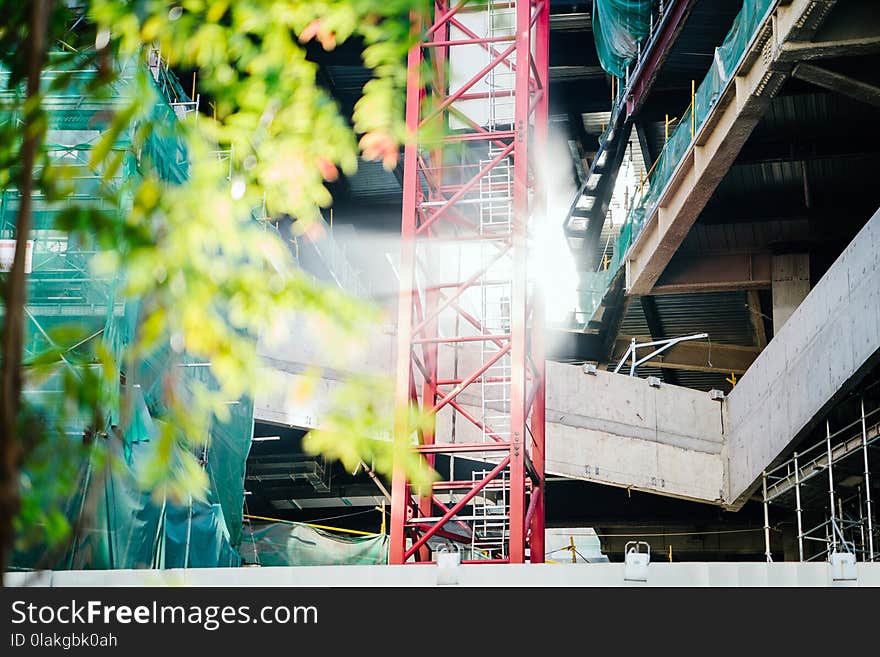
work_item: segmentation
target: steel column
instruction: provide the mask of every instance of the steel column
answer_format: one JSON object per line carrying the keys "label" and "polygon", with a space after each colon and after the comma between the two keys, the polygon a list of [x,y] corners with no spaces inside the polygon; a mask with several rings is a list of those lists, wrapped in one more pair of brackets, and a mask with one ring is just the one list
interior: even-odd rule
{"label": "steel column", "polygon": [[[531,460],[539,480],[534,482],[530,504],[532,511],[529,524],[527,528],[530,552],[530,563],[543,563],[545,559],[545,538],[544,534],[545,516],[545,408],[546,387],[545,355],[542,331],[533,326],[531,332],[531,358],[534,369],[534,397],[531,403],[532,412],[530,426],[532,443]],[[535,120],[535,160],[543,165],[549,158],[547,146],[549,139],[549,95],[547,85],[549,81],[546,77],[540,81],[544,91],[537,104]],[[535,64],[539,76],[549,70],[549,29],[550,11],[549,2],[545,2],[538,19],[535,40]],[[547,212],[546,184],[541,184],[536,192],[534,214],[538,221],[550,221]],[[538,285],[533,292],[533,311],[535,322],[540,326],[546,317],[543,295]]]}
{"label": "steel column", "polygon": [[772,562],[772,557],[770,541],[769,508],[769,504],[767,498],[767,473],[765,469],[762,474],[763,498],[763,504],[764,524],[763,528],[764,532],[765,548],[765,558],[768,563]]}
{"label": "steel column", "polygon": [[796,514],[797,524],[797,531],[799,555],[799,561],[804,562],[804,551],[802,517],[802,513],[800,489],[800,475],[798,459],[798,454],[796,451],[794,454],[795,484]]}
{"label": "steel column", "polygon": [[864,465],[864,483],[866,494],[866,505],[867,521],[869,556],[869,560],[874,561],[873,520],[873,511],[871,494],[870,473],[868,453],[868,446],[866,421],[864,399],[864,395],[860,399],[862,442],[862,446]]}
{"label": "steel column", "polygon": [[830,521],[830,537],[831,543],[829,547],[829,554],[837,550],[837,535],[835,531],[836,524],[835,503],[835,495],[833,473],[833,454],[831,446],[831,440],[830,421],[826,419],[826,447],[828,463],[829,505]]}
{"label": "steel column", "polygon": [[[415,250],[411,247],[415,236],[417,216],[418,178],[417,170],[418,146],[410,140],[404,147],[404,165],[402,211],[400,279],[395,397],[394,441],[398,450],[404,449],[410,441],[411,426],[408,410],[411,402],[410,383],[413,375],[412,350],[413,307],[416,301],[415,280]],[[409,500],[408,484],[400,459],[395,459],[392,478],[392,495],[389,558],[390,563],[402,563],[405,549],[405,537],[404,533]],[[420,69],[422,62],[422,48],[412,48],[408,55],[406,122],[408,128],[415,131],[418,124],[421,99]],[[416,32],[420,31],[422,23],[418,16],[413,15],[413,27]]]}

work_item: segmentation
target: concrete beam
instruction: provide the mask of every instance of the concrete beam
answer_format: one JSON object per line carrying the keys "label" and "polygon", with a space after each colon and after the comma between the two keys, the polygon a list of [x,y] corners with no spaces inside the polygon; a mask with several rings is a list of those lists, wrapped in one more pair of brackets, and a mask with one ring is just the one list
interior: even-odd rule
{"label": "concrete beam", "polygon": [[[738,375],[743,374],[757,357],[761,350],[756,347],[689,341],[679,343],[643,364],[645,366],[682,370],[728,374],[732,372]],[[616,343],[610,366],[616,365],[623,356],[630,345],[631,336],[620,336]],[[647,342],[651,340],[650,336],[636,337],[637,342]]]}
{"label": "concrete beam", "polygon": [[673,258],[652,290],[653,295],[769,288],[771,283],[771,257],[769,253],[725,253],[723,254],[679,254]]}
{"label": "concrete beam", "polygon": [[[546,470],[548,474],[636,489],[680,498],[720,504],[724,472],[721,406],[704,392],[666,384],[654,389],[645,379],[600,371],[587,375],[580,366],[547,362],[546,435]],[[482,432],[459,415],[455,425],[455,442],[474,443],[483,441]],[[449,442],[452,435],[452,409],[444,409],[437,415],[437,442]],[[467,411],[477,416],[482,412],[477,396],[461,394],[461,402]],[[497,458],[497,453],[469,453],[468,458],[491,462]]]}
{"label": "concrete beam", "polygon": [[797,308],[725,400],[725,440],[728,455],[729,487],[725,497],[728,505],[736,509],[748,498],[757,485],[762,470],[782,455],[802,436],[806,435],[831,407],[851,389],[880,359],[880,215],[879,211],[864,227]]}
{"label": "concrete beam", "polygon": [[732,82],[718,100],[712,113],[700,129],[692,146],[682,161],[627,257],[626,265],[628,294],[637,295],[649,294],[722,179],[734,162],[740,150],[769,105],[770,98],[777,93],[789,74],[791,64],[779,60],[781,45],[791,41],[804,41],[812,37],[834,5],[834,0],[793,0],[789,4],[777,6],[772,17],[759,31]]}
{"label": "concrete beam", "polygon": [[876,107],[880,107],[880,87],[875,86],[813,64],[798,64],[794,69],[792,75],[796,78],[827,90],[845,95],[856,100],[870,104]]}

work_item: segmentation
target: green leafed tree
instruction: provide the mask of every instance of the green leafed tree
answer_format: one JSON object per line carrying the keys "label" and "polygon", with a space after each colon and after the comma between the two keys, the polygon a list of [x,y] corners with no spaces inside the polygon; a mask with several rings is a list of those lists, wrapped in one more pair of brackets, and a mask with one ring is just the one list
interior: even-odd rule
{"label": "green leafed tree", "polygon": [[[413,41],[410,12],[425,10],[422,0],[30,0],[0,0],[0,68],[3,72],[0,111],[0,188],[7,206],[2,237],[14,243],[14,257],[2,276],[3,316],[0,397],[0,573],[4,572],[15,537],[63,545],[78,529],[60,509],[81,482],[81,462],[107,477],[145,424],[144,405],[155,418],[149,456],[137,469],[141,485],[158,497],[176,500],[203,495],[208,483],[198,458],[215,425],[230,422],[230,401],[252,397],[258,383],[257,336],[293,310],[318,313],[355,340],[357,326],[376,314],[368,305],[317,284],[298,269],[285,238],[259,219],[289,214],[304,231],[332,201],[325,183],[356,170],[359,155],[395,167],[404,132],[405,55]],[[386,475],[398,453],[413,481],[424,482],[432,475],[419,458],[395,442],[374,440],[391,425],[389,384],[357,378],[346,387],[339,400],[344,406],[309,443],[311,448],[351,465],[370,460]],[[46,323],[29,310],[28,297],[37,279],[26,271],[29,257],[68,257],[73,242],[90,254],[82,269],[89,282],[100,281],[108,311],[102,320]],[[317,79],[317,66],[306,57],[309,44],[328,50],[351,38],[362,44],[363,62],[372,72],[350,122]],[[91,110],[88,129],[100,135],[88,144],[53,144],[46,136],[67,128],[54,118],[57,98],[76,93]],[[198,70],[199,91],[212,99],[212,111],[191,111],[172,100],[187,97],[169,69]],[[28,243],[35,227],[45,235],[66,235],[63,248]],[[207,363],[205,376],[192,376],[182,364]],[[87,179],[91,201],[80,200]]]}

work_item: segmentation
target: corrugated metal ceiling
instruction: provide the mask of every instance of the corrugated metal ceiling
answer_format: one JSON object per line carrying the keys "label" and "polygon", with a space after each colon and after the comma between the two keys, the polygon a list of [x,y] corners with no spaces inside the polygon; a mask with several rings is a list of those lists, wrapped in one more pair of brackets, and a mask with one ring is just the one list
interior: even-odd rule
{"label": "corrugated metal ceiling", "polygon": [[656,88],[689,88],[691,79],[701,80],[710,67],[715,48],[722,43],[726,35],[731,28],[735,17],[742,7],[742,0],[700,0],[692,10],[664,65],[657,82]]}
{"label": "corrugated metal ceiling", "polygon": [[358,170],[356,174],[346,179],[355,198],[366,202],[383,200],[387,201],[399,199],[402,193],[402,187],[394,173],[385,170],[381,162],[366,161],[361,159],[358,163]]}
{"label": "corrugated metal ceiling", "polygon": [[[709,342],[734,345],[755,346],[755,339],[747,304],[745,291],[730,291],[693,294],[660,295],[652,297],[655,302],[664,334],[653,338],[673,338],[700,332],[709,333]],[[619,328],[620,335],[649,336],[650,332],[640,302],[633,300]]]}
{"label": "corrugated metal ceiling", "polygon": [[700,252],[726,252],[750,250],[765,250],[775,243],[792,242],[802,238],[809,230],[809,222],[806,218],[787,221],[776,220],[734,223],[712,224],[695,224],[679,248],[677,253]]}

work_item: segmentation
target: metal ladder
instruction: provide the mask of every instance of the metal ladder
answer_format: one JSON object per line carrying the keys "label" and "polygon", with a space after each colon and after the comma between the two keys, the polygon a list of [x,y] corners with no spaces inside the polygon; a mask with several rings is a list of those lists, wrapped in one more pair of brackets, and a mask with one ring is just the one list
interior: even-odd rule
{"label": "metal ladder", "polygon": [[[495,259],[505,240],[509,239],[513,229],[513,161],[509,156],[502,159],[479,180],[479,230],[484,239],[480,247],[482,263],[487,264]],[[490,339],[480,342],[482,366],[494,361],[478,380],[481,399],[482,438],[484,442],[509,441],[511,436],[511,402],[510,395],[512,364],[510,352],[498,358],[500,347]],[[505,470],[471,502],[473,514],[471,545],[474,558],[506,558],[510,524],[509,515],[510,472]],[[511,330],[511,306],[513,269],[509,251],[489,267],[479,279],[480,307],[479,325],[482,332],[495,335],[508,335]],[[513,120],[515,106],[513,94],[516,73],[503,65],[498,65],[488,73],[488,127],[493,130],[498,125],[510,125]],[[498,3],[490,1],[487,7],[487,29],[489,37],[510,36],[515,33],[515,11],[510,3]],[[502,149],[490,141],[485,158],[480,161],[481,169],[497,158]],[[491,471],[486,469],[472,472],[472,481],[476,484]],[[491,61],[496,55],[486,52]]]}
{"label": "metal ladder", "polygon": [[[513,217],[512,196],[512,163],[506,158],[480,180],[480,231],[485,236],[507,237],[511,233]],[[483,439],[491,441],[490,432],[500,439],[508,439],[510,434],[510,393],[511,355],[507,353],[495,362],[485,371],[480,380]],[[503,256],[484,273],[479,282],[481,310],[480,317],[481,331],[491,334],[509,334],[511,329],[512,266],[509,256]],[[499,348],[497,344],[485,339],[481,344],[481,364],[485,365],[498,355]],[[496,254],[500,244],[486,241],[481,247],[481,259],[488,264]],[[498,155],[495,149],[489,148],[490,159]]]}
{"label": "metal ladder", "polygon": [[[472,505],[473,511],[473,531],[471,545],[473,558],[478,559],[482,557],[497,559],[507,557],[507,543],[509,535],[509,477],[508,472],[504,470],[490,490],[485,489],[473,499]],[[475,483],[482,479],[488,474],[489,470],[481,470],[472,472],[472,479]]]}
{"label": "metal ladder", "polygon": [[[508,125],[512,124],[515,111],[515,98],[513,92],[515,85],[515,70],[501,63],[489,70],[487,82],[489,89],[489,128],[493,129],[499,125]],[[488,22],[487,29],[489,38],[514,36],[516,20],[515,9],[510,2],[494,2],[490,0],[487,6]],[[486,50],[487,64],[494,60],[495,56],[491,48]],[[515,63],[515,53],[509,58],[510,63]]]}

